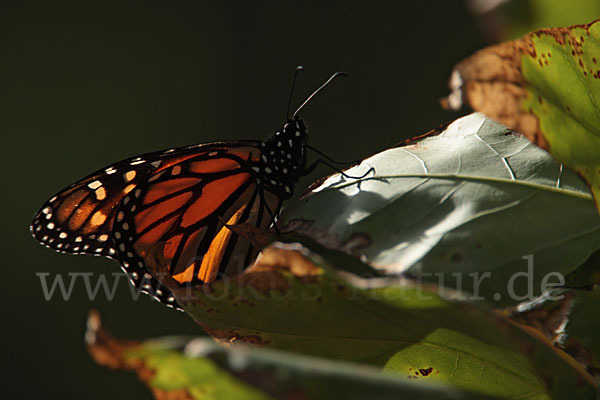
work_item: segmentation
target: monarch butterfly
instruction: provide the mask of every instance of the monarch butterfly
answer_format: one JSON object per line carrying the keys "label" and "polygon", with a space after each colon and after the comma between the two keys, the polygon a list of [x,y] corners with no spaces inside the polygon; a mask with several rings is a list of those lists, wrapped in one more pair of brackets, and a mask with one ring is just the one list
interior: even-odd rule
{"label": "monarch butterfly", "polygon": [[[34,237],[44,245],[60,252],[103,256],[117,260],[134,286],[170,307],[178,308],[175,297],[148,272],[148,257],[158,251],[172,278],[182,285],[211,283],[223,276],[239,273],[256,257],[258,250],[246,240],[233,233],[226,225],[248,223],[264,230],[275,222],[284,200],[290,198],[300,177],[311,172],[321,159],[307,167],[307,147],[322,154],[308,144],[307,128],[298,113],[310,99],[337,76],[346,74],[337,72],[307,98],[290,118],[289,113],[283,127],[265,140],[241,140],[207,143],[149,153],[123,160],[93,173],[66,188],[48,200],[35,215],[30,229]],[[298,70],[294,77],[293,91]]]}

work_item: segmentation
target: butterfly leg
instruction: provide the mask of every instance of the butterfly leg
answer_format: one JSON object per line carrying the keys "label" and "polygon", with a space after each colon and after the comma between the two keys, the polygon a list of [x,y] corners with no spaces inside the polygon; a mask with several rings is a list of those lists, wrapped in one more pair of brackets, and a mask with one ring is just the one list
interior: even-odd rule
{"label": "butterfly leg", "polygon": [[347,174],[334,166],[326,160],[322,159],[318,159],[306,168],[303,175],[305,176],[313,172],[320,163],[327,166],[335,171],[339,173],[344,177],[350,179],[361,179],[367,176],[370,172],[375,172],[375,168],[371,167],[370,169],[360,176],[352,176]]}

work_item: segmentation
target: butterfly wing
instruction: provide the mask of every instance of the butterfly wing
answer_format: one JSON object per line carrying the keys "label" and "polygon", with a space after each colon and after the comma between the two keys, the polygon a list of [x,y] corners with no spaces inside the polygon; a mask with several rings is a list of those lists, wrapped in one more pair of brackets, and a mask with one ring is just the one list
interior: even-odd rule
{"label": "butterfly wing", "polygon": [[[237,141],[235,142],[220,142],[191,146],[146,154],[141,156],[124,160],[95,172],[68,187],[54,196],[41,207],[34,217],[31,227],[32,234],[44,245],[57,251],[75,254],[89,254],[117,259],[125,271],[129,273],[133,283],[144,291],[154,290],[154,297],[171,304],[174,300],[167,289],[158,290],[158,284],[138,262],[134,265],[128,261],[127,252],[120,252],[114,228],[119,209],[126,210],[126,203],[130,193],[138,193],[139,187],[151,185],[153,176],[158,180],[166,170],[174,171],[175,166],[185,169],[186,161],[210,154],[214,155],[229,152],[236,153],[238,158],[250,158],[258,149],[259,141]],[[176,185],[182,181],[175,180],[173,190],[177,190]]]}
{"label": "butterfly wing", "polygon": [[169,275],[181,284],[209,283],[222,276],[241,272],[256,255],[257,250],[246,240],[233,233],[226,225],[248,223],[263,229],[271,223],[283,200],[268,191],[263,191],[258,184],[252,168],[259,160],[261,153],[257,147],[241,147],[233,149],[218,149],[198,155],[159,171],[123,199],[117,211],[114,232],[116,248],[120,258],[127,260],[125,266],[137,265],[153,268],[157,260],[169,271]]}

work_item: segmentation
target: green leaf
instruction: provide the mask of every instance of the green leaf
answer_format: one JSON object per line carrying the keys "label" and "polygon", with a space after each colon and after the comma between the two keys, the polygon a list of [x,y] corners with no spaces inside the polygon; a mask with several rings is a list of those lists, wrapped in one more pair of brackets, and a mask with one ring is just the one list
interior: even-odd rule
{"label": "green leaf", "polygon": [[587,182],[596,200],[596,206],[600,209],[600,21],[584,25],[578,25],[567,28],[548,28],[531,33],[516,41],[504,43],[481,50],[457,65],[453,72],[450,85],[453,92],[443,104],[457,110],[465,101],[469,106],[522,133],[539,146],[547,150],[557,159],[580,174]]}
{"label": "green leaf", "polygon": [[361,165],[347,171],[347,175],[360,176],[372,167],[376,171],[361,179],[347,179],[337,174],[328,179],[311,193],[284,211],[282,218],[283,226],[315,239],[324,246],[360,256],[379,271],[389,275],[406,274],[472,294],[471,299],[493,302],[498,305],[513,305],[541,294],[545,288],[560,281],[556,273],[564,275],[574,270],[600,247],[600,220],[586,186],[579,177],[555,162],[548,153],[500,125],[478,114],[473,114],[456,121],[445,129],[408,145],[387,150],[363,161]]}
{"label": "green leaf", "polygon": [[494,393],[505,398],[519,398],[525,395],[529,399],[544,399],[548,398],[547,394],[540,390],[538,378],[530,371],[522,366],[526,365],[526,359],[519,359],[512,353],[498,352],[496,348],[456,332],[445,330],[438,330],[427,336],[423,342],[397,352],[387,361],[386,368],[396,370],[408,370],[417,376],[428,370],[424,369],[413,370],[410,366],[419,365],[441,365],[442,374],[436,369],[429,371],[432,380],[469,388],[474,391],[485,393]]}
{"label": "green leaf", "polygon": [[450,386],[402,378],[383,373],[374,368],[350,363],[339,362],[313,357],[301,356],[278,351],[259,349],[238,345],[229,347],[221,346],[206,338],[173,337],[152,339],[140,343],[114,339],[96,320],[86,334],[90,352],[97,362],[109,367],[135,371],[151,390],[157,399],[245,399],[252,400],[282,398],[296,398],[319,399],[337,398],[360,399],[364,398],[375,399],[417,398],[422,399],[481,399],[490,397],[459,390]]}
{"label": "green leaf", "polygon": [[[236,280],[224,280],[189,291],[172,288],[180,304],[206,331],[222,342],[246,343],[334,359],[353,361],[382,367],[403,377],[411,377],[417,381],[446,383],[461,389],[498,397],[549,398],[567,389],[585,399],[593,389],[588,376],[552,352],[551,348],[533,339],[501,317],[465,303],[452,303],[421,287],[391,279],[341,278],[324,259],[297,245],[286,245],[297,250],[283,249],[278,245],[265,248],[258,263]],[[510,391],[503,386],[510,381]]]}
{"label": "green leaf", "polygon": [[528,97],[521,105],[536,116],[539,122],[539,131],[544,137],[552,154],[584,177],[589,184],[600,208],[600,27],[600,23],[596,22],[589,25],[558,29],[544,30],[529,36],[536,52],[523,55],[521,66],[524,78],[528,84]]}

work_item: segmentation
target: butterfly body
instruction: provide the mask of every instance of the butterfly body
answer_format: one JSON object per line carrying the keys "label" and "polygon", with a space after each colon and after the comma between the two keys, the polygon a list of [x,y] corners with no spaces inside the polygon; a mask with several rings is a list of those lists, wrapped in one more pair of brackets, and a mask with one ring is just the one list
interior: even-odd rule
{"label": "butterfly body", "polygon": [[248,223],[260,229],[267,229],[274,223],[284,200],[291,198],[298,179],[307,172],[307,127],[298,115],[284,123],[284,127],[263,141],[226,141],[196,145],[150,153],[121,161],[97,171],[64,189],[45,203],[34,217],[31,229],[32,235],[44,245],[60,252],[104,256],[117,260],[135,286],[170,306],[177,307],[174,295],[148,272],[156,271],[157,261],[181,285],[210,283],[221,277],[237,274],[250,264],[259,251],[248,241],[233,233],[226,225]]}

